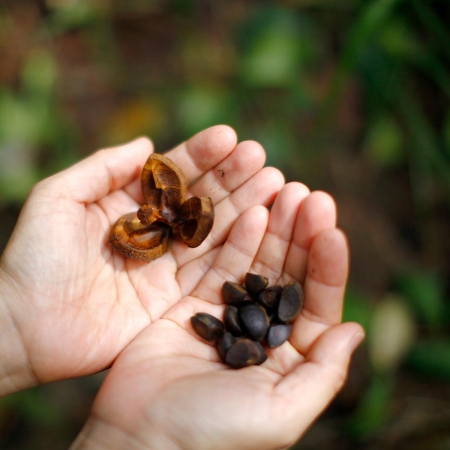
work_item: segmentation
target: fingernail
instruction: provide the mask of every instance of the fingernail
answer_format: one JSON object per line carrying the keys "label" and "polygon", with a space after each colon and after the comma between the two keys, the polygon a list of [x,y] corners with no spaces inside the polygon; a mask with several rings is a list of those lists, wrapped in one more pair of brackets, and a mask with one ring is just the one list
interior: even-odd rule
{"label": "fingernail", "polygon": [[349,345],[348,350],[350,354],[352,354],[365,338],[365,334],[362,332],[357,332],[352,338]]}

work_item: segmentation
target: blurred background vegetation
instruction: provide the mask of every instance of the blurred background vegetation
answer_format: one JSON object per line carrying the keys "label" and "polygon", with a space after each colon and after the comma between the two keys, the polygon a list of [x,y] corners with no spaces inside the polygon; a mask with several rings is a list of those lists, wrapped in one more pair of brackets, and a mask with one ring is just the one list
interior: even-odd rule
{"label": "blurred background vegetation", "polygon": [[[143,134],[151,136],[160,153],[209,125],[226,122],[237,130],[240,139],[260,140],[268,152],[268,164],[278,166],[289,180],[300,180],[314,189],[328,190],[338,201],[340,226],[348,233],[352,254],[351,277],[344,318],[361,322],[367,329],[368,339],[355,355],[347,386],[295,448],[304,450],[379,449],[450,449],[450,285],[450,2],[446,0],[116,0],[0,0],[0,249],[4,246],[32,184],[105,146],[116,145]],[[82,425],[103,375],[32,389],[0,400],[0,448],[6,450],[66,449]]]}

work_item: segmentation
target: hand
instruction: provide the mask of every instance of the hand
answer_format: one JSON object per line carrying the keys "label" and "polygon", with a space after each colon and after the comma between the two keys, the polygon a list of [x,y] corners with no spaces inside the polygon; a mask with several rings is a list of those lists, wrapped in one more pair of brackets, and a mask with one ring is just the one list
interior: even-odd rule
{"label": "hand", "polygon": [[[237,145],[235,132],[226,126],[216,126],[198,134],[166,155],[182,168],[189,183],[197,180],[189,190],[192,195],[201,194],[212,198],[216,211],[215,224],[207,240],[197,249],[189,249],[175,238],[165,256],[148,264],[124,258],[111,247],[108,241],[109,228],[122,214],[137,210],[143,201],[140,185],[140,172],[152,149],[151,142],[143,138],[121,147],[100,151],[65,171],[46,179],[33,188],[2,258],[0,268],[0,323],[3,333],[0,339],[0,395],[36,384],[95,373],[109,367],[123,349],[143,330],[155,323],[183,298],[191,293],[213,262],[237,217],[252,205],[271,203],[284,182],[281,174],[274,168],[264,168],[265,154],[260,145],[254,142],[243,142]],[[6,328],[18,339],[6,339]]]}
{"label": "hand", "polygon": [[[300,437],[341,388],[346,377],[350,355],[364,337],[363,329],[356,323],[340,324],[348,264],[347,242],[343,233],[335,228],[336,214],[334,202],[327,194],[320,192],[310,193],[301,183],[289,183],[281,189],[270,211],[261,206],[251,207],[239,217],[223,245],[202,253],[201,261],[189,258],[187,253],[177,253],[179,271],[177,276],[182,298],[157,320],[145,327],[117,358],[99,392],[90,418],[72,449],[175,449],[194,450],[225,449],[278,449],[287,447]],[[247,270],[267,276],[270,284],[279,283],[284,284],[295,278],[304,285],[305,303],[301,314],[295,322],[292,337],[279,348],[268,350],[269,359],[261,365],[234,370],[221,363],[215,348],[197,336],[191,326],[189,318],[197,312],[207,312],[222,319],[224,306],[219,293],[225,280],[241,282]]]}

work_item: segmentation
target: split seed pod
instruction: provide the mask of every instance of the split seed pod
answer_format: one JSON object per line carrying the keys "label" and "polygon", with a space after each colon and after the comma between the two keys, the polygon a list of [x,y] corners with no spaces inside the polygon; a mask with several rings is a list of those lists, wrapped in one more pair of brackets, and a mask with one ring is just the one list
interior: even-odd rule
{"label": "split seed pod", "polygon": [[109,239],[113,247],[125,256],[143,261],[150,261],[159,257],[167,250],[171,232],[183,241],[190,247],[197,247],[202,243],[211,230],[214,220],[214,209],[211,199],[207,197],[192,197],[186,201],[187,186],[185,177],[181,169],[169,159],[159,154],[151,154],[144,166],[141,176],[141,187],[145,202],[137,212],[124,215],[111,228]]}

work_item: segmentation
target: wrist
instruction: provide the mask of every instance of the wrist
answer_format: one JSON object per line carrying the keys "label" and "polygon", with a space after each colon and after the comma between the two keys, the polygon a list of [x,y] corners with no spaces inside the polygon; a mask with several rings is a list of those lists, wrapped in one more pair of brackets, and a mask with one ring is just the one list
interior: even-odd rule
{"label": "wrist", "polygon": [[151,450],[156,449],[173,450],[177,450],[181,449],[168,438],[161,436],[159,432],[152,433],[148,427],[142,435],[138,430],[132,430],[128,431],[106,421],[94,416],[90,416],[80,433],[70,448],[70,450],[120,450],[124,449],[131,450]]}
{"label": "wrist", "polygon": [[0,266],[0,368],[0,397],[37,385],[37,378],[33,375],[29,361],[18,326],[11,311],[10,305],[20,297],[8,281],[6,274]]}

